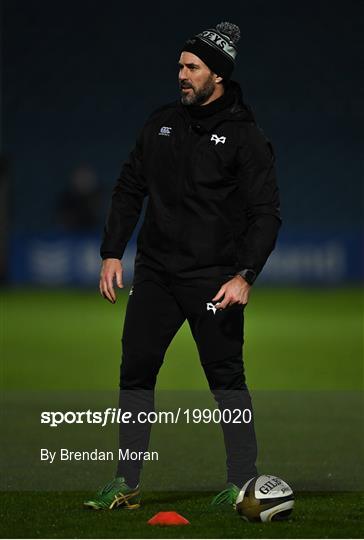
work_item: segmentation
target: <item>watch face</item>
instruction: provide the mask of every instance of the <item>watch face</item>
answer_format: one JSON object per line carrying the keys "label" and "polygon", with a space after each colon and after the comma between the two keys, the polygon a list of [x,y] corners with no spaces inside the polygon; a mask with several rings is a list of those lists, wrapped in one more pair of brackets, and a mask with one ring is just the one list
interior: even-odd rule
{"label": "watch face", "polygon": [[245,280],[246,280],[248,284],[252,285],[255,279],[256,274],[255,273],[253,270],[245,270],[239,273]]}

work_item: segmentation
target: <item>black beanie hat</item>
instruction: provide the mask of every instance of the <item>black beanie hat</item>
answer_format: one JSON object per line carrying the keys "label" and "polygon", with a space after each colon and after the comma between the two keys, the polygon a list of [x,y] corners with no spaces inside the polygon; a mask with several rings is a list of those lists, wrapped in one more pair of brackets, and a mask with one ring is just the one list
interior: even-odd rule
{"label": "black beanie hat", "polygon": [[215,73],[228,81],[234,68],[237,51],[237,44],[240,38],[240,30],[238,26],[228,22],[221,22],[214,28],[209,29],[198,34],[192,38],[186,41],[181,51],[191,52],[197,56]]}

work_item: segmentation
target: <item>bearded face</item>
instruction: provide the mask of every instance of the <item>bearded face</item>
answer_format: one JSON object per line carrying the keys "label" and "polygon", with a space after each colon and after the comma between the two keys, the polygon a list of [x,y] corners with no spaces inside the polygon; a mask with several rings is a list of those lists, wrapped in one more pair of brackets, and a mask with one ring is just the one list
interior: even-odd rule
{"label": "bearded face", "polygon": [[208,102],[209,98],[213,95],[217,88],[216,76],[200,58],[193,54],[183,51],[179,61],[179,85],[181,96],[181,101],[183,105],[201,105]]}
{"label": "bearded face", "polygon": [[192,82],[188,81],[183,81],[180,83],[181,95],[181,100],[182,104],[187,105],[200,105],[206,102],[210,98],[213,93],[215,89],[215,84],[212,72],[207,77],[205,81],[198,83],[193,84]]}

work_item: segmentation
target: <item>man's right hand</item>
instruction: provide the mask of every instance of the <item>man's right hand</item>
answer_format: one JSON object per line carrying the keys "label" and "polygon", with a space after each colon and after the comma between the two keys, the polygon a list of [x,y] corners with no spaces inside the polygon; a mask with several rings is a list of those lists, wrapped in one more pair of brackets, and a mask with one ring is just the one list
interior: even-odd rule
{"label": "man's right hand", "polygon": [[109,258],[104,260],[103,261],[100,276],[99,288],[102,296],[109,301],[114,304],[116,301],[116,295],[113,283],[115,278],[118,287],[123,289],[123,285],[122,276],[123,270],[121,260],[113,258]]}

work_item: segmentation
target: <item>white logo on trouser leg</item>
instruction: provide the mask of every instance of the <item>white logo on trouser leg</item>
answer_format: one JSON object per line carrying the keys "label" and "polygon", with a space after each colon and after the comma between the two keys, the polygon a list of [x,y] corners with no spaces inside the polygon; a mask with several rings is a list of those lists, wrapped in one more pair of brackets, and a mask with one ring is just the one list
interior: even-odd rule
{"label": "white logo on trouser leg", "polygon": [[226,140],[226,137],[224,136],[218,137],[218,135],[213,133],[210,140],[215,142],[215,146],[219,143],[225,144]]}
{"label": "white logo on trouser leg", "polygon": [[212,310],[214,314],[215,314],[217,310],[216,307],[216,306],[220,304],[219,302],[214,305],[212,302],[208,302],[206,305],[207,307],[207,311]]}

